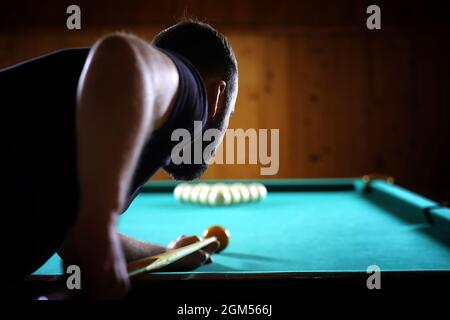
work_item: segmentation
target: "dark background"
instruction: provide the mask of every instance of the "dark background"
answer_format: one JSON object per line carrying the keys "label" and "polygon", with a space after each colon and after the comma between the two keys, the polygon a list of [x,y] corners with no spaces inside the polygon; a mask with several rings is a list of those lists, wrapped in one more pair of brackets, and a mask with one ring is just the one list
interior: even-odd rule
{"label": "dark background", "polygon": [[[354,1],[235,0],[227,1],[197,0],[136,1],[118,1],[0,1],[0,68],[59,48],[91,45],[100,36],[118,30],[133,32],[149,40],[160,30],[185,17],[195,17],[210,23],[228,36],[236,52],[240,69],[240,90],[236,112],[230,124],[231,128],[280,128],[280,169],[277,178],[350,177],[375,172],[393,175],[399,184],[437,200],[449,199],[450,193],[449,146],[450,92],[450,13],[444,1]],[[261,178],[258,165],[213,165],[204,178]],[[82,15],[82,29],[77,31],[66,30],[66,7],[71,4],[80,5]],[[381,6],[382,30],[366,30],[366,9],[371,3]],[[156,179],[166,179],[166,175],[158,174]]]}

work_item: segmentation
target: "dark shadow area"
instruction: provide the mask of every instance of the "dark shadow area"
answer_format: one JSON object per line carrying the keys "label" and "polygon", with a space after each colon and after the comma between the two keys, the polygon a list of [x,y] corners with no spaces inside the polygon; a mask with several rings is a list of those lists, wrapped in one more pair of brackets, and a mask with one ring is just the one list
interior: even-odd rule
{"label": "dark shadow area", "polygon": [[259,255],[251,254],[236,253],[230,252],[224,252],[219,254],[222,256],[239,259],[244,260],[248,260],[267,261],[276,261],[280,262],[286,260],[281,259],[277,259],[272,257]]}

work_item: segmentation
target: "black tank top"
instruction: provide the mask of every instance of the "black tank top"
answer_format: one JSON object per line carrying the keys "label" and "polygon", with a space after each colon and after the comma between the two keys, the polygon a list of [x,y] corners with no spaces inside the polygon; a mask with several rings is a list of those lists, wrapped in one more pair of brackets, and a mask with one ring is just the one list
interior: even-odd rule
{"label": "black tank top", "polygon": [[[59,212],[67,212],[67,217],[73,218],[78,205],[79,191],[77,168],[75,122],[76,94],[79,78],[90,49],[86,48],[62,50],[0,70],[0,92],[3,120],[12,125],[13,129],[1,136],[3,148],[7,152],[10,170],[9,174],[11,187],[15,192],[23,194],[25,186],[35,210],[48,212],[57,207]],[[201,121],[205,125],[207,117],[207,100],[205,88],[201,77],[195,68],[183,57],[167,50],[158,49],[167,54],[177,67],[179,75],[179,87],[176,101],[170,116],[165,124],[148,138],[138,164],[130,190],[128,206],[143,184],[161,167],[169,163],[171,149],[178,142],[170,142],[173,129],[183,128],[193,132],[194,121]]]}
{"label": "black tank top", "polygon": [[[77,169],[77,150],[75,129],[76,95],[79,78],[89,52],[89,48],[61,50],[8,68],[0,69],[0,92],[1,132],[0,136],[2,155],[4,162],[2,179],[3,190],[1,194],[2,212],[0,242],[8,245],[3,246],[3,255],[14,262],[0,267],[3,274],[8,274],[8,278],[0,287],[8,287],[30,274],[45,262],[58,248],[62,243],[68,230],[75,220],[79,201],[79,189]],[[168,120],[163,126],[148,137],[133,178],[128,199],[128,206],[143,184],[162,166],[169,164],[171,149],[178,142],[170,142],[173,129],[182,128],[189,130],[193,135],[193,121],[202,121],[204,126],[207,118],[207,105],[205,88],[200,75],[188,61],[174,53],[162,49],[172,60],[178,69],[180,82],[176,101]]]}

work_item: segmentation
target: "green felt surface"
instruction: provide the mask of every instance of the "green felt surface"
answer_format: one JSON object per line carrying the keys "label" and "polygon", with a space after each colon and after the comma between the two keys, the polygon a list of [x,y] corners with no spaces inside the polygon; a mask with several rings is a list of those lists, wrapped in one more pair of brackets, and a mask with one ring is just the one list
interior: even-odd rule
{"label": "green felt surface", "polygon": [[[170,193],[142,193],[121,218],[119,227],[120,231],[139,239],[165,245],[182,234],[200,234],[210,225],[219,224],[229,229],[232,236],[229,247],[223,252],[214,256],[215,263],[197,269],[194,273],[250,273],[342,271],[365,271],[369,265],[378,265],[383,271],[426,270],[450,270],[450,232],[439,224],[429,224],[423,215],[411,208],[433,205],[431,201],[400,188],[380,183],[380,194],[366,194],[358,190],[347,191],[271,192],[263,202],[215,208],[177,202]],[[61,274],[59,257],[54,256],[34,274]],[[385,200],[387,194],[390,201]]]}

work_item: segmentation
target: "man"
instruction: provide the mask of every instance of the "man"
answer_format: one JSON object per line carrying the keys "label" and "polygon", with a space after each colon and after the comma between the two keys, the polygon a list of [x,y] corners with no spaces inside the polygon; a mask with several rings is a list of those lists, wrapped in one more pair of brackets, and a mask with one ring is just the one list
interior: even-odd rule
{"label": "man", "polygon": [[[189,164],[175,165],[170,159],[171,150],[176,143],[170,140],[173,129],[184,128],[193,133],[194,121],[201,121],[203,129],[218,128],[222,134],[215,143],[220,143],[236,101],[238,76],[237,63],[230,45],[224,36],[207,24],[194,21],[185,21],[163,31],[149,44],[138,38],[127,34],[113,34],[100,39],[89,49],[69,49],[50,54],[0,71],[0,88],[5,121],[15,124],[3,137],[2,144],[6,154],[7,166],[6,180],[9,186],[3,202],[11,205],[5,218],[2,238],[3,254],[11,263],[3,263],[2,272],[11,276],[7,285],[14,284],[38,268],[57,250],[66,264],[79,264],[90,295],[95,298],[118,298],[125,294],[129,286],[126,262],[163,252],[165,247],[144,243],[116,232],[117,218],[128,206],[144,183],[161,167],[176,179],[190,180],[199,177],[207,167],[207,159],[201,164]],[[178,263],[177,269],[192,269],[210,260],[209,255],[218,247],[216,242],[209,247],[195,253]],[[170,247],[179,247],[195,241],[195,237],[181,237]]]}

